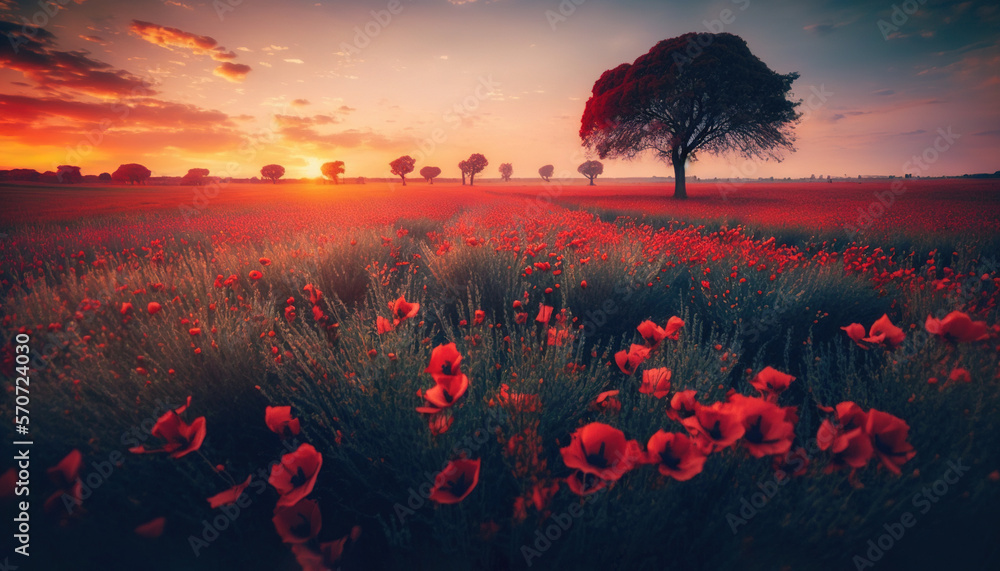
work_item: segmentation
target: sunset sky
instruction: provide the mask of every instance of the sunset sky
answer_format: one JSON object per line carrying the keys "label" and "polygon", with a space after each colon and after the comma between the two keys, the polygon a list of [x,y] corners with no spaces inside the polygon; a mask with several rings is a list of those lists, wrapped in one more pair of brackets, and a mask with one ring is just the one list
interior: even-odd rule
{"label": "sunset sky", "polygon": [[[36,2],[0,2],[0,168],[26,167],[44,171],[65,163],[81,166],[85,175],[112,171],[121,163],[140,162],[159,175],[182,175],[191,167],[205,167],[215,175],[254,176],[265,163],[283,164],[289,177],[318,176],[322,162],[343,160],[349,176],[389,177],[388,162],[405,153],[417,158],[417,167],[439,165],[446,177],[458,177],[457,162],[477,151],[491,161],[485,175],[496,178],[500,162],[513,162],[515,177],[534,177],[540,165],[554,163],[557,173],[571,171],[586,158],[578,134],[580,117],[594,82],[605,70],[643,54],[658,41],[692,31],[726,31],[742,36],[756,55],[779,73],[800,72],[794,91],[809,112],[796,129],[798,150],[780,163],[707,156],[690,167],[689,174],[706,177],[899,174],[910,157],[934,145],[939,128],[959,136],[921,175],[941,175],[1000,170],[1000,5],[994,2],[909,1],[912,14],[893,9],[893,2],[722,0],[705,2],[566,0],[287,1],[241,0],[52,0],[49,14]],[[670,167],[648,158],[635,161],[605,160],[605,177],[672,175]]]}

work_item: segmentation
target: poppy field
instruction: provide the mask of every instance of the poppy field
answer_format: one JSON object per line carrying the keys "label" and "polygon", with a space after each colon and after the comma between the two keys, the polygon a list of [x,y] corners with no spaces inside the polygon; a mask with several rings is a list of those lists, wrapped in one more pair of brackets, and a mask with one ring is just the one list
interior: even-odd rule
{"label": "poppy field", "polygon": [[753,184],[693,183],[687,203],[671,202],[657,185],[590,187],[554,183],[397,185],[231,184],[207,198],[186,187],[71,189],[1,185],[0,274],[4,435],[8,442],[32,440],[27,482],[15,447],[0,460],[0,504],[30,542],[8,533],[4,544],[30,545],[32,569],[486,569],[818,569],[985,568],[1000,557],[1000,311],[1000,212],[995,181],[920,180],[869,211],[890,182]]}

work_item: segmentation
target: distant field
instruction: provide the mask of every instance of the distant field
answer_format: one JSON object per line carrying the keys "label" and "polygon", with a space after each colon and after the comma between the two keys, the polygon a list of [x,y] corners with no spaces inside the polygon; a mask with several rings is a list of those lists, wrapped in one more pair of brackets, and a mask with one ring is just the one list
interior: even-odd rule
{"label": "distant field", "polygon": [[[406,185],[237,184],[219,187],[0,186],[0,378],[0,417],[12,419],[30,404],[31,424],[6,421],[0,435],[10,441],[31,435],[33,559],[39,569],[142,569],[146,571],[245,569],[367,570],[648,569],[658,560],[680,569],[848,569],[909,512],[919,520],[878,569],[979,568],[995,557],[1000,490],[1000,286],[997,185],[994,181],[912,181],[897,195],[884,183],[692,185],[687,202],[670,199],[671,185],[477,183],[475,187],[414,181]],[[0,459],[0,506],[14,497],[15,465]],[[342,564],[309,564],[310,549],[333,551],[342,546]],[[873,209],[871,228],[853,234],[858,208]],[[953,462],[968,467],[955,485],[941,489]],[[912,499],[931,487],[935,503],[927,513]]]}
{"label": "distant field", "polygon": [[1000,180],[901,180],[894,193],[890,182],[740,183],[695,183],[688,186],[690,198],[684,202],[672,199],[672,184],[601,184],[591,187],[576,181],[529,184],[487,181],[472,187],[453,184],[429,184],[417,179],[406,186],[377,182],[364,185],[322,185],[307,183],[220,185],[218,189],[180,186],[127,186],[0,184],[0,198],[5,206],[0,215],[0,223],[70,220],[126,212],[171,211],[194,216],[213,211],[227,212],[252,206],[269,208],[276,212],[290,212],[381,201],[427,201],[447,210],[515,197],[541,203],[550,201],[575,208],[621,211],[699,221],[722,220],[765,228],[803,228],[821,232],[857,229],[860,236],[873,232],[1000,232]]}

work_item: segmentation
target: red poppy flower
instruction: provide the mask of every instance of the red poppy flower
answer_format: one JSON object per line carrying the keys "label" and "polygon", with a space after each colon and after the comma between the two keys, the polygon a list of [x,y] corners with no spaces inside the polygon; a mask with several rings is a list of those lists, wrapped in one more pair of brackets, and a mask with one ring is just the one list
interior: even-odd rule
{"label": "red poppy flower", "polygon": [[305,543],[292,544],[291,549],[303,571],[327,571],[340,568],[340,562],[346,549],[360,538],[361,532],[360,526],[354,526],[349,535],[333,541],[321,543],[318,552]]}
{"label": "red poppy flower", "polygon": [[201,334],[201,328],[199,327],[194,327],[196,328],[191,328],[189,329],[189,333],[192,337],[197,336]]}
{"label": "red poppy flower", "polygon": [[673,340],[678,340],[679,338],[680,331],[686,323],[680,318],[673,315],[668,321],[664,329],[667,338]]}
{"label": "red poppy flower", "polygon": [[452,504],[460,502],[471,493],[478,483],[481,460],[460,459],[451,461],[443,470],[436,475],[434,484],[429,498],[437,503],[446,504]]}
{"label": "red poppy flower", "polygon": [[301,429],[300,420],[291,416],[291,406],[281,406],[275,407],[267,406],[265,410],[265,422],[269,429],[284,438],[294,435],[298,435]]}
{"label": "red poppy flower", "polygon": [[189,424],[185,423],[180,416],[190,405],[191,397],[189,396],[185,405],[170,411],[162,415],[152,429],[151,434],[166,441],[162,447],[157,449],[147,449],[143,446],[129,448],[130,452],[139,454],[164,452],[169,453],[172,458],[179,458],[199,449],[206,435],[206,424],[205,417],[199,417]]}
{"label": "red poppy flower", "polygon": [[58,489],[47,498],[43,505],[44,512],[54,513],[64,494],[69,494],[77,504],[82,501],[82,484],[80,480],[80,470],[82,466],[82,453],[75,448],[57,464],[47,470],[48,477]]}
{"label": "red poppy flower", "polygon": [[865,336],[865,329],[863,325],[859,323],[853,323],[845,327],[840,328],[845,331],[849,338],[857,345],[863,349],[867,349],[869,348],[861,343],[861,342]]}
{"label": "red poppy flower", "polygon": [[432,374],[451,375],[458,375],[460,371],[459,367],[462,357],[457,350],[455,343],[444,344],[437,346],[432,352],[429,364],[425,371]]}
{"label": "red poppy flower", "polygon": [[277,502],[277,506],[293,506],[310,493],[314,486],[322,464],[322,456],[311,444],[302,444],[296,451],[283,455],[280,463],[272,467],[268,482],[278,491],[281,496]]}
{"label": "red poppy flower", "polygon": [[518,324],[525,324],[528,316],[528,314],[524,312],[517,312],[515,315],[515,322]]}
{"label": "red poppy flower", "polygon": [[[831,462],[827,469],[828,472],[841,468],[862,468],[867,464],[873,453],[871,438],[865,432],[863,428],[857,428],[840,434],[827,444],[832,455]],[[826,449],[819,438],[817,439],[821,449]]]}
{"label": "red poppy flower", "polygon": [[745,433],[740,412],[731,405],[723,402],[717,402],[710,406],[695,404],[695,414],[681,421],[698,444],[706,453],[717,451],[729,447]]}
{"label": "red poppy flower", "polygon": [[304,499],[291,506],[285,506],[277,505],[272,520],[276,530],[284,543],[294,544],[305,543],[317,536],[322,526],[322,519],[318,504],[315,500]]}
{"label": "red poppy flower", "polygon": [[133,304],[129,302],[123,302],[119,311],[120,314],[124,316],[132,312],[133,308]]}
{"label": "red poppy flower", "polygon": [[60,488],[68,488],[77,482],[82,464],[82,454],[78,449],[73,449],[58,463],[47,470],[48,475],[53,484]]}
{"label": "red poppy flower", "polygon": [[681,433],[669,433],[661,429],[652,435],[647,444],[643,463],[656,464],[661,474],[671,477],[679,481],[689,480],[702,471],[707,456],[688,435]]}
{"label": "red poppy flower", "polygon": [[628,352],[623,350],[615,353],[615,360],[621,371],[627,375],[633,374],[639,365],[649,357],[650,349],[642,345],[632,344]]}
{"label": "red poppy flower", "polygon": [[549,327],[547,333],[547,345],[552,346],[562,346],[569,340],[573,340],[567,328],[562,326],[560,327]]}
{"label": "red poppy flower", "polygon": [[261,257],[258,262],[263,266],[268,266],[272,263],[270,259],[265,257]]}
{"label": "red poppy flower", "polygon": [[446,433],[455,420],[452,416],[440,413],[436,414],[432,414],[428,419],[428,424],[431,434],[436,436]]}
{"label": "red poppy flower", "polygon": [[744,434],[744,443],[752,456],[759,458],[770,455],[778,455],[787,453],[790,449],[795,436],[793,423],[788,420],[786,410],[768,401],[757,398],[745,398],[740,401],[740,411],[743,418]]}
{"label": "red poppy flower", "polygon": [[621,403],[617,397],[620,391],[618,390],[612,390],[608,391],[604,391],[597,396],[591,407],[594,410],[612,412],[619,412],[621,409]]}
{"label": "red poppy flower", "polygon": [[955,367],[950,373],[949,376],[949,380],[955,382],[971,382],[971,375],[967,369]]}
{"label": "red poppy flower", "polygon": [[509,385],[507,383],[502,384],[498,399],[501,405],[509,407],[514,411],[523,412],[532,412],[540,410],[540,403],[538,395],[534,394],[516,393],[511,393]]}
{"label": "red poppy flower", "polygon": [[687,390],[683,391],[679,391],[671,398],[670,407],[667,411],[667,416],[675,421],[680,422],[694,415],[698,404],[695,397],[697,391],[693,390]]}
{"label": "red poppy flower", "polygon": [[482,310],[475,310],[474,315],[474,319],[473,323],[477,325],[483,323],[485,319],[485,312]]}
{"label": "red poppy flower", "polygon": [[600,422],[593,422],[577,429],[572,435],[570,444],[560,450],[564,462],[567,467],[576,469],[608,481],[616,481],[633,467],[636,461],[642,457],[636,441],[627,441],[622,431]]}
{"label": "red poppy flower", "polygon": [[579,470],[575,470],[571,475],[566,478],[567,484],[570,490],[577,495],[584,496],[592,494],[602,489],[607,486],[607,481],[600,478],[596,475]]}
{"label": "red poppy flower", "polygon": [[150,315],[152,315],[160,311],[162,308],[161,304],[157,302],[149,302],[147,306],[147,310]]}
{"label": "red poppy flower", "polygon": [[869,332],[869,336],[862,340],[877,344],[883,344],[887,346],[891,349],[898,347],[905,339],[905,334],[902,329],[893,325],[886,314],[874,322]]}
{"label": "red poppy flower", "polygon": [[417,303],[410,303],[406,301],[404,296],[401,296],[390,305],[394,320],[398,323],[415,316],[419,310],[421,304]]}
{"label": "red poppy flower", "polygon": [[453,375],[444,375],[434,374],[435,386],[425,391],[424,398],[432,405],[441,409],[449,407],[465,394],[469,385],[469,380],[467,376],[463,374]]}
{"label": "red poppy flower", "polygon": [[897,475],[901,473],[900,467],[910,459],[914,457],[916,453],[912,446],[906,440],[908,435],[909,427],[905,421],[888,413],[872,409],[868,413],[865,431],[871,436],[874,452],[884,466]]}
{"label": "red poppy flower", "polygon": [[825,450],[832,445],[838,436],[858,428],[864,428],[867,421],[867,413],[855,403],[850,401],[845,401],[838,404],[835,409],[830,407],[819,406],[822,411],[835,413],[833,419],[826,419],[821,423],[817,435],[817,439],[820,449]]}
{"label": "red poppy flower", "polygon": [[546,486],[539,482],[536,482],[532,490],[531,499],[534,506],[539,512],[543,512],[549,505],[552,499],[559,488],[559,481],[553,481],[550,485]]}
{"label": "red poppy flower", "polygon": [[987,339],[989,335],[987,326],[985,321],[972,321],[968,314],[958,311],[953,311],[940,320],[936,319],[929,315],[925,323],[925,327],[928,332],[942,337],[950,342],[972,342]]}
{"label": "red poppy flower", "polygon": [[153,539],[161,536],[164,530],[166,518],[161,516],[147,522],[138,526],[134,529],[134,533],[138,536]]}
{"label": "red poppy flower", "polygon": [[672,374],[671,370],[665,367],[644,370],[642,376],[642,383],[638,390],[643,394],[652,394],[655,398],[660,399],[664,398],[669,392],[671,388],[671,380]]}
{"label": "red poppy flower", "polygon": [[794,381],[795,377],[776,370],[769,366],[767,366],[756,375],[750,382],[765,398],[771,401],[776,401],[779,395],[789,387],[790,383]]}
{"label": "red poppy flower", "polygon": [[231,504],[236,502],[251,482],[252,476],[249,476],[244,482],[221,492],[206,499],[212,509]]}
{"label": "red poppy flower", "polygon": [[249,278],[252,280],[257,280],[262,279],[263,275],[260,271],[256,270],[251,270],[249,273]]}
{"label": "red poppy flower", "polygon": [[303,291],[308,292],[309,296],[309,300],[312,305],[317,305],[321,300],[323,295],[321,291],[312,284],[307,284],[303,287]]}
{"label": "red poppy flower", "polygon": [[390,332],[394,329],[393,322],[386,318],[382,316],[377,316],[376,321],[376,325],[377,333],[380,335]]}
{"label": "red poppy flower", "polygon": [[654,322],[649,320],[645,320],[636,328],[648,347],[653,348],[657,347],[660,343],[667,335],[665,330]]}
{"label": "red poppy flower", "polygon": [[554,307],[543,304],[540,304],[539,311],[536,317],[536,321],[542,323],[548,323],[551,317]]}
{"label": "red poppy flower", "polygon": [[295,307],[290,305],[284,308],[284,315],[287,322],[290,323],[294,322],[296,315]]}

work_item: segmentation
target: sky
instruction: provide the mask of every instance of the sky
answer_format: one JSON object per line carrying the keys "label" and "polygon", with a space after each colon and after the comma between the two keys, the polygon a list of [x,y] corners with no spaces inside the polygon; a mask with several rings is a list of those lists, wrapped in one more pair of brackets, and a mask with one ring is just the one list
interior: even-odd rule
{"label": "sky", "polygon": [[[213,175],[249,177],[271,162],[286,166],[287,177],[316,177],[323,162],[344,160],[347,176],[390,177],[388,162],[406,153],[417,159],[417,166],[439,166],[446,177],[459,177],[457,162],[478,151],[491,162],[484,175],[495,177],[500,163],[512,162],[515,177],[533,177],[544,163],[568,177],[589,156],[578,135],[584,105],[601,72],[637,58],[661,40],[692,32],[729,32],[741,36],[755,55],[778,73],[799,72],[792,92],[805,114],[795,129],[797,149],[779,162],[751,160],[729,155],[700,157],[687,171],[696,177],[790,177],[899,174],[934,176],[997,171],[1000,161],[1000,3],[971,1],[741,0],[640,2],[633,0],[378,0],[367,1],[263,0],[0,0],[0,168],[51,170],[62,164],[80,165],[85,175],[113,171],[122,163],[140,162],[158,175],[183,175],[189,168],[208,168]],[[672,169],[649,155],[632,161],[605,159],[604,177],[672,176]]]}

